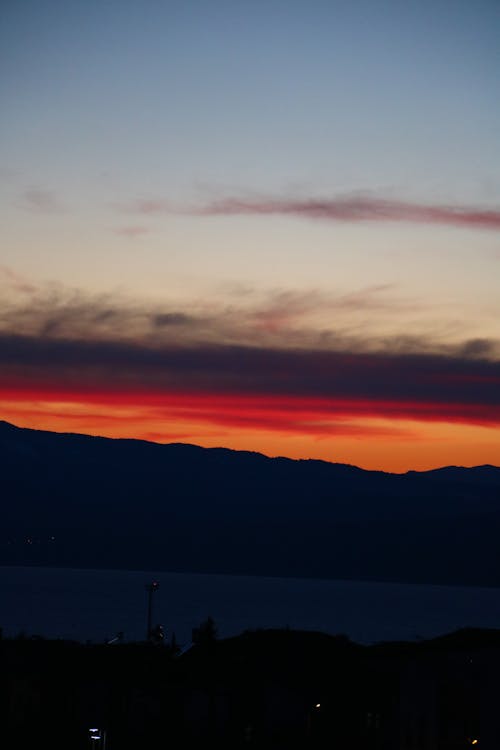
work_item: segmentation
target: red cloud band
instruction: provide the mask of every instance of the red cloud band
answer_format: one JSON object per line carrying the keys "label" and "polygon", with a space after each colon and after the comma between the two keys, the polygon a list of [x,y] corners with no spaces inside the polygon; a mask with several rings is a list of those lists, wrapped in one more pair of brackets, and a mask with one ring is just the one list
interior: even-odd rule
{"label": "red cloud band", "polygon": [[421,401],[370,399],[320,398],[297,396],[256,395],[251,393],[223,394],[200,392],[160,391],[142,390],[73,388],[57,382],[37,388],[26,384],[21,388],[6,384],[0,385],[0,400],[37,403],[56,402],[82,403],[94,408],[100,405],[112,408],[128,406],[140,407],[143,413],[150,407],[155,418],[161,417],[254,429],[263,429],[310,434],[336,433],[336,424],[345,434],[347,421],[353,419],[380,418],[394,420],[415,420],[426,422],[466,423],[494,427],[500,425],[500,405],[425,402]]}
{"label": "red cloud band", "polygon": [[343,352],[312,350],[293,350],[225,345],[211,346],[168,346],[153,348],[141,343],[66,340],[11,336],[0,337],[0,394],[9,399],[60,400],[89,403],[132,404],[177,410],[179,417],[217,422],[219,412],[227,422],[231,413],[254,424],[272,421],[283,429],[296,423],[320,432],[325,424],[354,417],[376,417],[500,425],[500,362],[459,356]]}

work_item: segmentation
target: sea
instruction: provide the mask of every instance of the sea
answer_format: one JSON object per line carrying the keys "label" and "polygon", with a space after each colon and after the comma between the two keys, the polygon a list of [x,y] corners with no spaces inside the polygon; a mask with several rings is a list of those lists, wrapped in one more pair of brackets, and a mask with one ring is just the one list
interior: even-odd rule
{"label": "sea", "polygon": [[181,648],[189,648],[193,629],[211,616],[220,638],[235,636],[245,631],[272,628],[291,628],[345,635],[355,642],[368,644],[391,641],[428,639],[466,627],[500,628],[500,589],[491,588],[266,577],[196,574],[153,571],[101,570],[0,566],[0,626],[5,637],[40,637],[100,643],[113,641],[120,634],[125,643],[146,639],[149,595],[148,588],[154,581],[159,585],[151,595],[152,625],[162,624],[167,642],[174,635]]}

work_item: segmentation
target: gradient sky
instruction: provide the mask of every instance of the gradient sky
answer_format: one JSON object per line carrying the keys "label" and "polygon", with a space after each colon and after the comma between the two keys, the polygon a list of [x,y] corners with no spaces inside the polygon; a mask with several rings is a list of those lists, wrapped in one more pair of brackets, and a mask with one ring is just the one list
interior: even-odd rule
{"label": "gradient sky", "polygon": [[315,457],[397,472],[449,464],[500,464],[500,5],[494,0],[265,1],[6,0],[0,10],[0,159],[2,244],[0,254],[0,417],[21,426],[232,447],[294,457]]}

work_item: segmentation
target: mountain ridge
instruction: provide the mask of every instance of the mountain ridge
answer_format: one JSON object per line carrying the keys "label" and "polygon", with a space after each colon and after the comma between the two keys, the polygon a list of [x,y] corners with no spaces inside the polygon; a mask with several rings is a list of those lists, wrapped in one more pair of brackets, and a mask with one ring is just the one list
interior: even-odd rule
{"label": "mountain ridge", "polygon": [[122,443],[137,443],[165,447],[184,447],[216,452],[223,451],[233,454],[256,456],[271,460],[282,460],[300,463],[308,463],[325,464],[330,466],[347,468],[369,473],[375,473],[396,476],[405,476],[409,474],[420,475],[449,470],[469,470],[492,469],[500,471],[500,465],[484,464],[469,466],[450,464],[422,470],[410,469],[404,472],[393,472],[380,469],[367,469],[350,463],[330,461],[325,459],[307,458],[294,458],[283,455],[271,456],[260,451],[241,450],[220,446],[206,447],[195,443],[171,442],[164,443],[156,441],[139,438],[102,436],[87,433],[50,431],[37,428],[28,428],[19,426],[5,420],[0,420],[0,430],[6,428],[14,430],[45,434],[94,439]]}
{"label": "mountain ridge", "polygon": [[442,467],[431,471],[397,474],[365,470],[354,466],[310,459],[297,460],[223,448],[208,448],[182,443],[160,443],[26,429],[0,422],[0,486],[3,522],[0,532],[0,564],[26,564],[239,574],[478,585],[500,585],[500,563],[497,541],[500,535],[500,467]]}

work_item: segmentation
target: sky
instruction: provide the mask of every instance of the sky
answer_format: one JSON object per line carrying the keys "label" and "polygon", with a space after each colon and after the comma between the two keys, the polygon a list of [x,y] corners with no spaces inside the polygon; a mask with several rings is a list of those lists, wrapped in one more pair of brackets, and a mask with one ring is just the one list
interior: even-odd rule
{"label": "sky", "polygon": [[296,458],[316,458],[395,472],[449,465],[500,464],[500,5],[494,0],[376,0],[142,0],[5,0],[0,11],[0,417],[22,427],[243,449]]}

